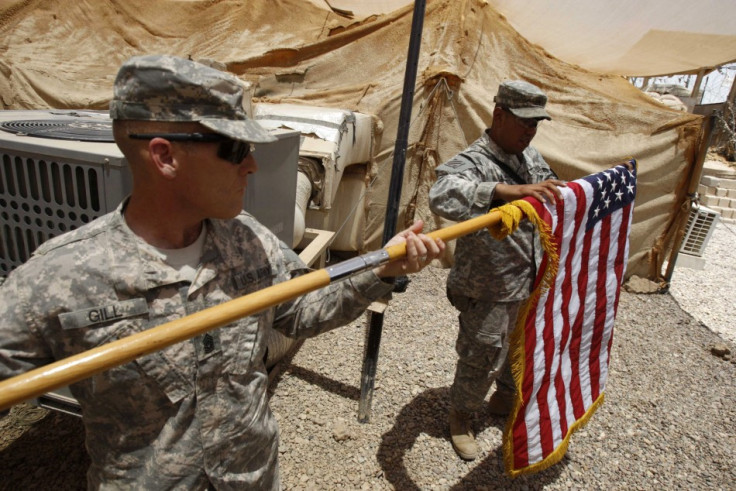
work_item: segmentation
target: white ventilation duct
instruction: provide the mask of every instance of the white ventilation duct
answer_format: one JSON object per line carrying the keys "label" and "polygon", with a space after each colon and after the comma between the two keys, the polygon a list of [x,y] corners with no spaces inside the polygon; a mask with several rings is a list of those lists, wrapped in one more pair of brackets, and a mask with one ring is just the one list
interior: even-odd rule
{"label": "white ventilation duct", "polygon": [[297,247],[303,239],[306,227],[306,223],[305,216],[312,192],[313,186],[309,177],[302,172],[297,172],[297,179],[294,225],[294,231],[292,244],[292,248]]}

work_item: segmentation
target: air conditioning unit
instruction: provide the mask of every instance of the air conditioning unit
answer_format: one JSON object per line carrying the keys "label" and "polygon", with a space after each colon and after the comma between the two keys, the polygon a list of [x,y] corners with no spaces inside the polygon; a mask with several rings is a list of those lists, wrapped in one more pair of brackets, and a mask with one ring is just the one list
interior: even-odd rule
{"label": "air conditioning unit", "polygon": [[313,186],[309,203],[304,217],[307,228],[336,231],[329,249],[340,251],[359,251],[363,246],[363,237],[365,225],[365,207],[363,199],[369,177],[367,173],[373,145],[373,118],[369,115],[344,109],[281,103],[258,103],[253,105],[253,117],[267,129],[286,129],[299,131],[303,137],[300,147],[300,170],[309,175]]}
{"label": "air conditioning unit", "polygon": [[0,275],[4,276],[28,259],[35,248],[48,239],[79,227],[114,209],[132,187],[124,158],[112,140],[110,121],[103,113],[64,111],[0,111],[0,118],[0,193],[0,215],[3,219],[0,234]]}
{"label": "air conditioning unit", "polygon": [[681,253],[687,254],[698,257],[703,257],[707,243],[710,238],[719,218],[719,213],[704,206],[693,206],[690,212],[685,233],[680,250]]}
{"label": "air conditioning unit", "polygon": [[691,209],[682,243],[677,258],[677,265],[686,267],[691,269],[702,270],[705,266],[705,258],[703,257],[707,243],[711,236],[719,217],[719,213],[704,206],[694,204]]}
{"label": "air conditioning unit", "polygon": [[[50,238],[79,227],[113,210],[131,191],[132,183],[127,163],[112,139],[111,122],[106,111],[28,110],[24,111],[0,111],[0,277],[5,276],[13,269],[25,262],[39,245]],[[252,213],[286,243],[291,245],[293,234],[296,185],[300,135],[295,131],[276,130],[271,133],[278,138],[276,142],[257,146],[254,155],[259,164],[259,171],[249,179],[249,186],[244,199],[244,209]]]}

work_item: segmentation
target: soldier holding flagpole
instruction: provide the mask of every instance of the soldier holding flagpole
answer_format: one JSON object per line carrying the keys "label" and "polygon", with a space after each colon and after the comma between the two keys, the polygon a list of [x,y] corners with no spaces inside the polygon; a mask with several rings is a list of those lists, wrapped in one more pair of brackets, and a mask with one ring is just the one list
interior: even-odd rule
{"label": "soldier holding flagpole", "polygon": [[[133,192],[115,211],[73,231],[43,243],[26,263],[10,273],[0,290],[0,380],[14,377],[42,366],[145,331],[305,274],[308,268],[276,236],[241,209],[249,177],[257,168],[251,149],[274,138],[243,112],[243,84],[234,76],[188,60],[170,56],[154,55],[131,58],[122,65],[115,81],[110,113],[116,142],[131,166]],[[279,489],[277,424],[267,404],[264,330],[271,327],[296,338],[313,336],[345,324],[359,316],[371,302],[389,293],[393,285],[380,278],[418,272],[444,250],[444,241],[421,234],[421,221],[395,236],[386,246],[405,244],[405,258],[381,264],[365,272],[156,351],[73,384],[70,389],[82,407],[90,462],[88,488],[181,489]]]}

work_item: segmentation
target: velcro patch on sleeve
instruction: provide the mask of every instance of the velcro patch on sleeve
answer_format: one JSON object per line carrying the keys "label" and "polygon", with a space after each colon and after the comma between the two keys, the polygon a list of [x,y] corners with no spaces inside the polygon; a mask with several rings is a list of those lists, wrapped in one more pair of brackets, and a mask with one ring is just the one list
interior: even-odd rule
{"label": "velcro patch on sleeve", "polygon": [[455,173],[460,173],[469,170],[474,169],[475,165],[470,161],[463,159],[455,158],[439,166],[435,170],[435,172],[440,173],[444,173],[448,174]]}

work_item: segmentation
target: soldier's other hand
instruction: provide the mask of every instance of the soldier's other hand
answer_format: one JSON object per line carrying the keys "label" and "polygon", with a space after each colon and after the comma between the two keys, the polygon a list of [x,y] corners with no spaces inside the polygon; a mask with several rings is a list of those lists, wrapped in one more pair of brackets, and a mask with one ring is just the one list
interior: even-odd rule
{"label": "soldier's other hand", "polygon": [[527,197],[533,197],[542,203],[549,202],[554,205],[557,199],[563,200],[562,194],[558,187],[567,187],[564,181],[556,179],[549,179],[539,183],[533,184],[512,185],[501,183],[496,185],[494,193],[495,197],[507,202],[509,202]]}

